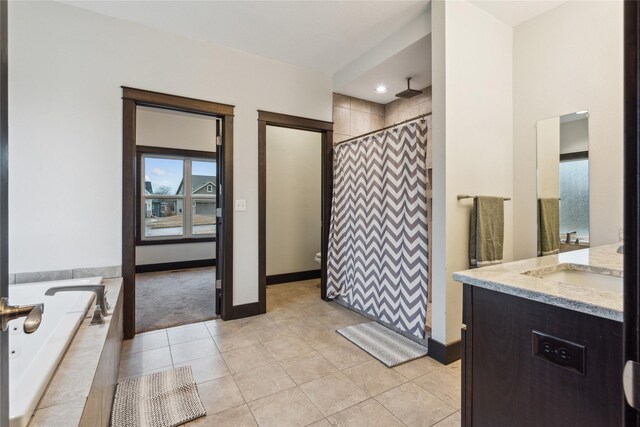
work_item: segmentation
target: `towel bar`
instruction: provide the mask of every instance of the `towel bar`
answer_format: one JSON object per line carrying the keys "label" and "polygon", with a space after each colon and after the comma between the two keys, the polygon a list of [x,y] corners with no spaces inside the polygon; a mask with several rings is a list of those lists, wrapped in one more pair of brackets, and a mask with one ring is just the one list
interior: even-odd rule
{"label": "towel bar", "polygon": [[[474,198],[477,196],[467,195],[457,195],[457,199],[460,200],[470,198]],[[509,201],[512,199],[510,198],[504,198],[504,201]]]}

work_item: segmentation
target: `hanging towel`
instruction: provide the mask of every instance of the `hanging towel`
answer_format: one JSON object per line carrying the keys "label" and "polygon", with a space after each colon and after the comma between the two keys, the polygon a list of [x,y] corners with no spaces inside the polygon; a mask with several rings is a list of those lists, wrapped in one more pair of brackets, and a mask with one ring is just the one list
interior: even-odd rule
{"label": "hanging towel", "polygon": [[474,199],[471,217],[469,248],[470,267],[473,268],[502,263],[503,259],[504,219],[504,199],[499,197],[476,196]]}
{"label": "hanging towel", "polygon": [[560,238],[559,225],[559,198],[540,198],[538,201],[538,255],[541,256],[559,253],[559,242]]}

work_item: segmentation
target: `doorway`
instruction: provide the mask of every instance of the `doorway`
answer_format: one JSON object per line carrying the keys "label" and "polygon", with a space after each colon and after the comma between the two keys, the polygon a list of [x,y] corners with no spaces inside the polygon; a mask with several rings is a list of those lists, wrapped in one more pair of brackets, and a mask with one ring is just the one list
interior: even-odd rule
{"label": "doorway", "polygon": [[[193,312],[208,316],[218,314],[225,320],[232,317],[232,180],[233,106],[130,88],[123,88],[123,203],[122,268],[124,283],[124,339],[134,338],[136,325],[143,330],[153,329],[153,321],[148,325],[136,321],[136,314],[159,312],[158,321],[166,321],[176,308],[178,324],[186,321],[180,313]],[[209,292],[197,301],[203,309],[173,307],[171,301],[177,302],[180,298],[170,289],[163,289],[170,293],[157,301],[149,296],[158,295],[157,287],[184,280],[205,286],[198,290]],[[136,273],[148,273],[157,270],[173,270],[172,277],[157,278],[151,285],[147,277],[140,281],[141,289],[137,288]],[[151,309],[137,313],[138,304],[151,304]],[[205,270],[175,271],[188,267],[209,267]],[[158,327],[170,326],[158,323]],[[186,133],[194,134],[187,138]]]}
{"label": "doorway", "polygon": [[[267,312],[267,277],[271,284],[319,278],[320,282],[319,296],[326,300],[326,258],[328,239],[332,181],[333,123],[270,112],[259,111],[259,134],[258,141],[259,163],[259,313]],[[299,180],[293,175],[297,169],[304,170],[295,162],[318,155],[317,182],[310,174],[302,173]],[[319,181],[318,203],[304,194],[305,190],[313,191]],[[295,225],[289,214],[293,211],[309,211],[309,219],[303,215],[295,215]],[[273,196],[268,203],[269,182]],[[295,227],[291,234],[286,232],[289,226]],[[279,214],[288,217],[279,219],[274,216]],[[319,275],[314,265],[317,261],[319,265]],[[268,141],[274,141],[274,146],[268,147]],[[272,164],[273,159],[283,164],[277,165]],[[284,160],[288,153],[294,156]],[[282,180],[283,185],[278,185],[277,180]],[[297,254],[296,249],[305,248]],[[277,240],[282,236],[281,245]],[[269,167],[277,170],[269,172]],[[316,227],[312,224],[316,217]],[[269,161],[269,152],[272,157]]]}

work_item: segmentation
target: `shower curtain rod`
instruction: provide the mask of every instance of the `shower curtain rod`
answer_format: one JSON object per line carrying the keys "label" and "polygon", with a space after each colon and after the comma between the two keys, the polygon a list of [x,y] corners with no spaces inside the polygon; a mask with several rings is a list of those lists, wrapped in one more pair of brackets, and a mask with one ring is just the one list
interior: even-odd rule
{"label": "shower curtain rod", "polygon": [[396,127],[397,126],[410,122],[432,115],[432,113],[427,113],[425,114],[419,115],[401,122],[396,123],[392,125],[388,126],[357,136],[339,142],[333,145],[334,147],[340,145],[344,143],[350,142],[381,131]]}

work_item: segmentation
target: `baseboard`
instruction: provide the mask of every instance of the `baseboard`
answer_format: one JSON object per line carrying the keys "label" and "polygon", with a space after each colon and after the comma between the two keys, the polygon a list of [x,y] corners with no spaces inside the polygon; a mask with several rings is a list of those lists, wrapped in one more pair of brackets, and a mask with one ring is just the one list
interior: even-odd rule
{"label": "baseboard", "polygon": [[443,364],[447,365],[460,359],[461,357],[462,342],[460,340],[446,345],[429,337],[428,344],[428,356],[438,361]]}
{"label": "baseboard", "polygon": [[270,285],[300,281],[313,279],[317,279],[321,277],[321,270],[319,269],[317,270],[312,270],[281,274],[266,276],[266,284]]}
{"label": "baseboard", "polygon": [[232,312],[231,319],[227,320],[235,319],[239,319],[247,317],[254,316],[260,314],[260,306],[259,302],[250,303],[236,306],[233,306],[233,310]]}
{"label": "baseboard", "polygon": [[135,269],[136,273],[142,273],[164,271],[184,269],[216,266],[216,259],[203,259],[201,260],[197,260],[151,264],[137,265]]}

